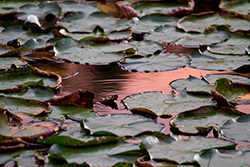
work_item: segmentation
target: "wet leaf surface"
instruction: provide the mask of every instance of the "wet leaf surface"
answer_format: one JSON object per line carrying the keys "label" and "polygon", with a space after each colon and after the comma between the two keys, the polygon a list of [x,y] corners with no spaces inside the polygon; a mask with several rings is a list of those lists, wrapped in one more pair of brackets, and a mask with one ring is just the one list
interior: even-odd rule
{"label": "wet leaf surface", "polygon": [[226,121],[233,118],[237,118],[244,114],[239,111],[232,108],[226,108],[214,106],[203,106],[201,107],[196,109],[183,112],[178,114],[177,117],[172,120],[171,121],[171,125],[175,128],[184,133],[188,133],[192,134],[201,133],[207,130],[211,127],[213,127],[217,129],[221,127]]}
{"label": "wet leaf surface", "polygon": [[222,133],[225,136],[234,140],[246,142],[249,142],[249,134],[250,136],[249,129],[249,120],[250,116],[249,115],[245,115],[235,120],[229,120],[221,127]]}
{"label": "wet leaf surface", "polygon": [[124,104],[130,109],[143,107],[152,111],[156,114],[160,116],[161,115],[175,115],[183,111],[194,109],[204,105],[209,105],[216,104],[212,101],[211,100],[211,96],[194,96],[190,95],[184,90],[177,96],[176,97],[174,93],[167,94],[163,94],[160,92],[148,92],[132,95],[128,97],[123,100]]}
{"label": "wet leaf surface", "polygon": [[198,137],[190,137],[187,139],[180,139],[176,140],[168,136],[166,136],[164,140],[155,139],[153,139],[157,141],[153,143],[151,137],[146,138],[143,142],[145,144],[148,151],[150,155],[150,158],[157,161],[157,160],[164,161],[171,161],[178,164],[191,163],[195,163],[194,156],[198,153],[202,152],[202,150],[208,150],[206,149],[229,147],[233,148],[235,146],[233,142],[228,141],[220,139],[212,138]]}

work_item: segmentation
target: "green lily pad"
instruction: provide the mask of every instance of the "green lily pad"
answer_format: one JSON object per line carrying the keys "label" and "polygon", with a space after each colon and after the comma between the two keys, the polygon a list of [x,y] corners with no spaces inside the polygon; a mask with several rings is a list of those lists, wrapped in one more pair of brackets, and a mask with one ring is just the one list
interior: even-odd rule
{"label": "green lily pad", "polygon": [[83,148],[71,148],[55,144],[50,148],[49,153],[50,151],[50,154],[49,158],[51,163],[52,161],[50,160],[57,161],[62,161],[62,160],[66,161],[65,164],[74,162],[79,164],[86,163],[96,166],[110,166],[114,165],[119,162],[135,162],[138,157],[142,155],[140,151],[139,146],[122,142],[120,142],[116,144],[100,145],[95,147]]}
{"label": "green lily pad", "polygon": [[12,57],[9,57],[5,58],[0,58],[1,63],[0,65],[0,69],[6,69],[10,68],[13,63],[16,67],[19,67],[27,65],[27,62],[22,60],[18,58]]}
{"label": "green lily pad", "polygon": [[248,31],[250,26],[249,20],[238,16],[235,13],[231,12],[226,13],[226,12],[219,13],[209,12],[203,12],[205,13],[193,14],[185,17],[181,19],[177,22],[177,26],[187,32],[197,32],[202,33],[213,26],[218,26],[222,25],[229,26],[230,31],[235,32],[238,30]]}
{"label": "green lily pad", "polygon": [[250,5],[248,0],[238,0],[234,1],[224,1],[221,5],[222,8],[226,8],[227,10],[234,11],[241,14],[246,15],[250,13]]}
{"label": "green lily pad", "polygon": [[45,144],[58,144],[63,145],[69,147],[81,148],[82,147],[90,147],[107,144],[113,143],[117,143],[121,138],[113,136],[100,136],[96,137],[92,136],[88,136],[83,133],[81,127],[79,123],[75,124],[77,125],[70,125],[69,124],[70,128],[63,132],[57,135],[49,137],[44,140],[39,140],[38,142]]}
{"label": "green lily pad", "polygon": [[26,88],[16,92],[3,92],[2,94],[0,89],[0,95],[11,97],[22,98],[28,99],[32,99],[40,101],[46,101],[52,98],[55,94],[51,89],[42,85],[37,85],[37,86],[30,88]]}
{"label": "green lily pad", "polygon": [[73,118],[81,120],[81,119],[85,119],[90,117],[94,117],[96,114],[92,108],[87,108],[72,106],[52,106],[52,112],[45,118],[51,120],[63,121],[65,120],[65,116],[69,116]]}
{"label": "green lily pad", "polygon": [[179,92],[183,90],[183,89],[187,89],[185,90],[190,93],[203,94],[210,94],[211,90],[213,87],[213,83],[209,84],[206,80],[200,79],[190,75],[187,79],[181,79],[175,80],[170,83],[171,87]]}
{"label": "green lily pad", "polygon": [[237,141],[249,142],[250,141],[249,138],[250,135],[249,130],[249,125],[250,115],[248,114],[249,115],[244,115],[239,118],[236,120],[229,120],[220,128],[222,132],[222,134],[228,138],[230,138]]}
{"label": "green lily pad", "polygon": [[172,119],[170,124],[177,129],[182,132],[192,134],[201,133],[207,129],[211,127],[215,127],[217,129],[223,125],[226,121],[233,118],[237,118],[241,115],[244,115],[241,112],[232,108],[221,107],[215,106],[203,106],[196,109],[187,111],[180,113],[173,120]]}
{"label": "green lily pad", "polygon": [[31,115],[39,115],[43,114],[48,113],[51,111],[51,107],[48,103],[39,101],[38,100],[34,100],[19,98],[11,97],[7,97],[0,95],[0,106],[5,109],[9,110],[11,112],[18,115],[19,114],[21,113]]}
{"label": "green lily pad", "polygon": [[[158,140],[157,138],[153,137],[146,137],[142,143],[146,145],[147,150],[152,160],[167,161],[172,161],[178,164],[191,163],[195,163],[194,157],[197,153],[201,153],[204,150],[215,148],[233,148],[236,146],[233,142],[221,139],[215,138],[197,137],[199,136],[191,137],[187,138],[189,139],[183,139],[175,140],[172,138],[168,136],[166,136],[164,140]],[[152,142],[152,138],[156,138],[154,142]]]}
{"label": "green lily pad", "polygon": [[4,71],[0,72],[1,84],[0,89],[1,91],[5,90],[6,92],[8,91],[10,92],[20,90],[24,88],[26,88],[30,86],[36,86],[36,82],[37,84],[40,80],[41,81],[44,83],[44,86],[47,86],[51,88],[55,88],[59,86],[61,83],[61,77],[58,75],[53,74],[51,73],[47,73],[40,70],[31,66],[26,66],[28,67],[22,67],[15,69],[9,69],[6,71]]}
{"label": "green lily pad", "polygon": [[9,164],[7,163],[12,163],[19,166],[36,166],[37,164],[35,160],[35,152],[32,150],[23,150],[19,151],[9,153],[1,154],[0,155],[0,164],[3,165],[3,166]]}
{"label": "green lily pad", "polygon": [[212,31],[201,34],[193,33],[187,33],[179,30],[174,26],[166,25],[161,27],[157,27],[154,31],[150,33],[145,35],[146,40],[151,40],[157,42],[167,42],[169,43],[174,42],[179,45],[190,46],[210,45],[223,42],[225,39],[229,38],[229,35],[227,31],[223,30],[223,28],[219,28]]}
{"label": "green lily pad", "polygon": [[245,65],[249,64],[249,56],[247,55],[226,55],[214,54],[207,51],[206,51],[201,54],[196,53],[191,55],[191,62],[190,67],[207,70],[220,71],[231,71],[240,67],[243,65]]}
{"label": "green lily pad", "polygon": [[206,150],[201,153],[201,154],[196,156],[195,158],[201,166],[228,166],[232,167],[247,166],[250,164],[249,157],[250,159],[250,153],[248,152],[244,152],[232,150],[210,149],[212,150]]}
{"label": "green lily pad", "polygon": [[90,130],[91,135],[103,135],[107,134],[117,136],[133,136],[141,134],[139,133],[148,132],[161,131],[162,129],[162,125],[157,123],[154,121],[150,119],[141,116],[131,115],[113,115],[111,116],[104,116],[92,118],[88,118],[84,120],[84,128]]}
{"label": "green lily pad", "polygon": [[[114,53],[117,52],[122,51],[131,48],[133,48],[133,46],[125,44],[114,44],[116,43],[110,44],[106,44],[94,46],[87,46],[82,48],[77,46],[76,45],[75,41],[69,38],[65,38],[57,42],[56,47],[59,52],[58,56],[65,59],[69,60],[73,62],[78,62],[82,64],[107,64],[121,60],[124,56],[125,55]],[[59,49],[62,48],[64,49]]]}
{"label": "green lily pad", "polygon": [[173,70],[178,68],[187,66],[187,65],[190,61],[189,57],[185,55],[181,56],[178,55],[174,53],[170,54],[162,53],[158,55],[154,55],[138,58],[126,58],[125,61],[121,62],[121,66],[125,69],[132,70],[130,71],[147,72],[153,72],[164,71]]}
{"label": "green lily pad", "polygon": [[[234,34],[236,35],[231,35],[231,37],[226,41],[222,43],[214,45],[209,48],[209,51],[215,54],[233,55],[242,55],[246,54],[247,50],[247,48],[249,45],[250,37],[245,35],[239,34]],[[248,60],[246,57],[247,61],[249,61],[249,57]]]}
{"label": "green lily pad", "polygon": [[147,33],[153,30],[158,27],[166,24],[175,25],[175,22],[178,20],[174,17],[166,14],[160,13],[153,13],[141,17],[140,19],[136,20],[135,21],[136,25],[134,26],[132,30],[135,32],[140,33]]}
{"label": "green lily pad", "polygon": [[[132,20],[114,18],[109,16],[108,14],[101,12],[93,12],[87,17],[85,17],[81,19],[74,20],[69,23],[62,23],[69,31],[70,32],[92,32],[94,28],[94,27],[99,26],[103,28],[105,32],[107,32],[115,30],[123,30],[128,28],[132,26],[133,24]],[[86,5],[86,7],[91,9],[94,8],[89,5]]]}
{"label": "green lily pad", "polygon": [[133,3],[132,6],[134,9],[141,13],[142,16],[155,13],[167,13],[173,10],[173,9],[177,9],[180,6],[187,7],[187,4],[185,3],[175,3],[175,1],[171,2],[160,1],[158,2],[156,1],[153,3],[149,1],[138,1],[140,2]]}
{"label": "green lily pad", "polygon": [[204,76],[200,79],[190,75],[187,79],[181,79],[175,80],[170,83],[171,87],[179,92],[180,92],[184,89],[186,89],[188,93],[199,94],[204,94],[211,95],[211,91],[214,86],[214,82],[215,83],[217,79],[222,78],[226,78],[236,82],[249,83],[250,83],[250,79],[247,77],[237,75],[221,74],[209,74],[211,75]]}
{"label": "green lily pad", "polygon": [[228,100],[228,102],[233,102],[237,104],[244,103],[249,103],[250,99],[249,97],[250,91],[250,84],[244,83],[233,82],[229,79],[225,78],[221,78],[217,80],[216,83],[211,92],[216,100],[220,103],[226,104]]}
{"label": "green lily pad", "polygon": [[163,94],[160,92],[148,92],[136,94],[126,97],[123,101],[123,102],[129,109],[138,108],[142,108],[140,107],[146,108],[152,111],[156,114],[160,116],[163,115],[174,115],[179,113],[183,111],[194,109],[205,105],[212,105],[216,103],[212,101],[210,96],[194,96],[187,94],[185,90],[183,90],[177,97],[173,92],[168,94]]}

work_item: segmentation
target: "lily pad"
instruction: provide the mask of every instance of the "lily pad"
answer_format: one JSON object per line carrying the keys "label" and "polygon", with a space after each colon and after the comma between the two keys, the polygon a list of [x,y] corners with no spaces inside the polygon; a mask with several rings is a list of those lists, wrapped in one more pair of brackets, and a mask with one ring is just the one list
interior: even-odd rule
{"label": "lily pad", "polygon": [[212,150],[206,150],[201,153],[201,154],[196,156],[195,158],[201,166],[228,166],[233,167],[244,166],[248,166],[250,163],[249,159],[250,157],[250,153],[248,152],[244,152],[233,150],[214,149],[210,149]]}
{"label": "lily pad", "polygon": [[248,0],[238,0],[234,1],[224,1],[221,5],[221,7],[228,9],[226,10],[234,11],[240,14],[246,15],[250,13],[250,5]]}
{"label": "lily pad", "polygon": [[10,68],[13,63],[16,67],[19,67],[27,65],[27,62],[23,60],[22,60],[19,58],[12,57],[8,57],[6,58],[0,58],[1,63],[0,65],[0,69],[6,69]]}
{"label": "lily pad", "polygon": [[184,17],[177,22],[177,26],[187,32],[197,32],[202,33],[206,31],[206,29],[208,29],[214,26],[219,26],[224,25],[229,26],[229,28],[231,32],[235,32],[238,30],[248,31],[250,26],[249,20],[242,17],[236,15],[235,13],[231,12],[226,13],[226,12],[219,13],[209,12],[203,12],[205,13],[194,14]]}
{"label": "lily pad", "polygon": [[82,48],[77,46],[74,40],[67,38],[59,41],[56,45],[56,47],[59,52],[58,57],[63,58],[73,62],[78,62],[82,64],[107,64],[121,60],[124,56],[125,55],[114,53],[131,48],[133,48],[133,46],[125,44],[115,44],[117,43],[110,44],[106,44],[94,46],[87,46]]}
{"label": "lily pad", "polygon": [[51,73],[47,73],[40,70],[31,66],[26,66],[28,67],[22,67],[15,69],[9,69],[6,71],[4,71],[0,72],[1,83],[0,90],[11,91],[17,91],[23,89],[22,87],[26,88],[29,86],[34,86],[37,82],[42,80],[45,86],[47,86],[51,88],[55,88],[59,86],[61,83],[61,77],[58,75]]}
{"label": "lily pad", "polygon": [[187,66],[187,65],[190,61],[189,57],[185,55],[181,56],[178,55],[173,53],[174,54],[170,54],[162,53],[158,55],[150,55],[145,57],[135,58],[126,58],[124,62],[123,60],[120,65],[125,69],[132,70],[130,71],[147,72],[155,72],[164,71],[173,70],[178,68]]}
{"label": "lily pad", "polygon": [[136,94],[126,97],[123,101],[123,102],[129,109],[138,108],[142,108],[140,107],[146,108],[152,111],[156,114],[160,116],[163,115],[175,115],[183,111],[194,109],[204,105],[212,105],[216,103],[210,100],[211,97],[203,96],[194,96],[187,94],[185,90],[183,90],[177,97],[173,92],[168,94],[163,94],[160,92],[148,92]]}
{"label": "lily pad", "polygon": [[207,51],[206,51],[201,54],[200,53],[196,53],[191,55],[191,62],[190,67],[207,70],[220,71],[231,71],[240,67],[243,65],[245,65],[249,64],[249,56],[247,55],[226,55],[214,54]]}
{"label": "lily pad", "polygon": [[228,108],[224,107],[212,106],[203,106],[196,109],[187,111],[180,113],[173,120],[172,119],[170,124],[174,127],[178,129],[180,131],[184,133],[191,134],[201,133],[210,128],[210,127],[214,127],[217,129],[221,127],[226,121],[233,118],[237,118],[244,114],[239,111],[229,107]]}
{"label": "lily pad", "polygon": [[141,134],[139,133],[148,132],[161,131],[162,129],[162,125],[157,123],[154,121],[147,118],[141,116],[131,115],[113,115],[111,116],[104,116],[92,118],[88,118],[84,120],[84,128],[89,130],[92,135],[103,135],[108,134],[116,136],[133,136]]}
{"label": "lily pad", "polygon": [[135,32],[140,33],[147,33],[153,30],[158,27],[166,24],[175,25],[175,22],[178,20],[174,17],[166,14],[160,13],[153,13],[151,14],[150,14],[143,16],[139,19],[135,21],[135,25],[132,30]]}
{"label": "lily pad", "polygon": [[141,13],[142,16],[154,13],[167,13],[173,10],[174,9],[178,8],[179,6],[183,6],[187,7],[187,4],[185,3],[175,3],[175,1],[170,2],[160,1],[159,2],[155,1],[153,4],[152,1],[138,1],[140,2],[133,3],[131,6],[136,10]]}
{"label": "lily pad", "polygon": [[[249,45],[250,37],[242,34],[233,34],[229,39],[222,43],[218,44],[215,45],[210,47],[209,50],[212,53],[216,54],[233,55],[243,55],[247,53],[247,48]],[[250,60],[248,59],[247,59],[248,61]]]}
{"label": "lily pad", "polygon": [[51,163],[51,160],[56,161],[62,161],[62,158],[65,162],[66,160],[65,164],[74,162],[79,164],[86,163],[96,166],[110,166],[114,165],[119,162],[135,162],[138,157],[142,155],[140,151],[139,146],[122,142],[120,142],[116,144],[100,145],[95,147],[83,148],[71,148],[55,144],[49,150],[50,154],[49,158]]}
{"label": "lily pad", "polygon": [[48,103],[35,100],[25,99],[21,98],[7,97],[0,95],[0,106],[5,109],[6,109],[15,114],[18,114],[16,115],[23,113],[21,114],[36,115],[41,115],[47,113],[48,113],[51,111],[51,107]]}
{"label": "lily pad", "polygon": [[[178,164],[191,163],[195,163],[194,157],[197,153],[201,153],[204,150],[215,148],[233,148],[236,146],[233,142],[221,139],[215,138],[197,137],[199,136],[191,137],[187,138],[189,139],[183,139],[175,140],[172,138],[168,136],[166,136],[164,140],[158,140],[157,142],[157,137],[155,143],[154,141],[153,143],[151,138],[156,138],[154,137],[146,137],[142,143],[145,144],[151,159],[157,161],[170,161],[174,162]],[[149,145],[147,142],[151,142]]]}
{"label": "lily pad", "polygon": [[151,40],[157,42],[165,42],[172,43],[174,42],[179,45],[190,46],[210,45],[213,44],[220,43],[229,38],[229,35],[227,31],[223,30],[223,28],[219,28],[212,31],[201,34],[193,33],[187,33],[179,30],[174,26],[167,25],[160,27],[156,28],[153,32],[150,33],[145,35],[146,40]]}
{"label": "lily pad", "polygon": [[47,144],[59,144],[64,146],[77,148],[90,147],[107,144],[113,143],[117,143],[121,138],[113,136],[97,136],[99,137],[85,135],[82,131],[80,124],[81,123],[77,123],[77,125],[68,125],[72,127],[66,130],[68,131],[65,131],[57,135],[52,136],[47,138],[44,140],[39,140],[40,143]]}
{"label": "lily pad", "polygon": [[230,138],[237,141],[249,142],[250,141],[249,138],[250,135],[249,130],[249,125],[250,115],[248,114],[249,115],[244,115],[239,118],[236,120],[229,120],[220,128],[222,132],[222,134],[228,138]]}
{"label": "lily pad", "polygon": [[74,106],[52,106],[52,111],[46,118],[46,119],[51,120],[60,121],[64,121],[65,119],[65,117],[69,117],[69,118],[78,120],[85,119],[87,118],[96,116],[96,112],[91,108],[78,107]]}
{"label": "lily pad", "polygon": [[209,74],[211,75],[204,76],[200,79],[190,75],[187,79],[181,79],[175,80],[170,83],[171,87],[179,92],[180,92],[184,89],[186,89],[188,93],[199,94],[204,94],[211,95],[211,91],[217,79],[222,78],[226,78],[236,82],[246,83],[250,83],[250,79],[247,77],[237,75],[223,74]]}
{"label": "lily pad", "polygon": [[221,78],[217,80],[216,83],[211,92],[214,97],[217,101],[217,102],[222,104],[227,105],[228,102],[232,102],[237,104],[244,103],[249,103],[250,99],[249,100],[250,88],[250,84],[244,83],[233,82],[229,79],[225,78]]}

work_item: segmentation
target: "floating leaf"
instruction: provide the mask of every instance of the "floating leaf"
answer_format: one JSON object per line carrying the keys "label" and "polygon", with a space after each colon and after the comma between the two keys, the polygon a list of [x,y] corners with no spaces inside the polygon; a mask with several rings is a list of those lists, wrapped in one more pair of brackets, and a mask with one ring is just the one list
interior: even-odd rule
{"label": "floating leaf", "polygon": [[139,133],[148,132],[160,131],[162,130],[162,126],[161,124],[157,124],[156,122],[149,119],[141,116],[129,115],[113,115],[111,116],[104,116],[92,118],[87,118],[89,119],[84,120],[84,128],[89,129],[92,135],[103,135],[107,133],[110,133],[110,135],[121,136],[133,136],[141,134]]}
{"label": "floating leaf", "polygon": [[[77,46],[76,46],[75,42],[71,39],[62,39],[56,44],[56,48],[57,48],[59,52],[58,56],[73,62],[78,62],[82,64],[107,64],[121,60],[124,56],[124,55],[116,53],[116,52],[120,52],[127,49],[133,48],[133,46],[126,44],[116,44],[118,43],[107,44],[107,43],[99,45],[93,46],[87,46],[82,48]],[[64,50],[60,50],[61,47]],[[73,46],[73,47],[70,46],[74,45]]]}
{"label": "floating leaf", "polygon": [[177,117],[172,120],[171,121],[171,125],[175,128],[184,133],[191,134],[201,133],[205,131],[211,127],[219,128],[228,120],[233,118],[237,118],[241,115],[244,115],[241,112],[232,108],[221,107],[215,106],[203,106],[196,109],[182,112],[178,114]]}
{"label": "floating leaf", "polygon": [[240,14],[246,15],[250,12],[249,8],[250,10],[250,5],[247,0],[238,0],[234,1],[224,1],[221,5],[222,7],[228,9],[226,10],[234,11]]}
{"label": "floating leaf", "polygon": [[[212,53],[216,54],[233,55],[245,55],[247,52],[247,48],[249,45],[249,43],[250,37],[244,34],[232,34],[230,38],[224,42],[210,47],[209,50]],[[247,57],[246,58],[247,60]]]}
{"label": "floating leaf", "polygon": [[249,103],[249,99],[250,100],[248,96],[250,93],[250,84],[244,83],[233,82],[229,79],[225,78],[221,78],[217,80],[211,92],[213,96],[217,101],[219,104],[226,105],[226,106],[230,105],[229,102],[232,102],[237,104],[244,103]]}
{"label": "floating leaf", "polygon": [[23,60],[19,59],[21,58],[8,57],[6,58],[0,58],[1,63],[0,65],[0,69],[6,69],[10,68],[13,63],[16,67],[19,67],[27,65],[27,62]]}
{"label": "floating leaf", "polygon": [[226,78],[231,80],[235,82],[250,83],[250,79],[249,78],[237,75],[221,74],[209,74],[211,75],[204,76],[200,79],[193,76],[190,76],[186,79],[181,79],[175,80],[170,83],[171,87],[179,92],[180,92],[184,89],[186,89],[188,93],[199,94],[204,94],[211,95],[211,91],[217,79],[222,78]]}
{"label": "floating leaf", "polygon": [[[76,163],[81,164],[85,162],[96,166],[110,166],[114,165],[119,162],[135,162],[136,158],[140,157],[141,156],[141,152],[139,150],[139,146],[122,142],[120,142],[116,144],[100,145],[95,147],[83,148],[70,148],[59,145],[54,145],[50,148],[50,162],[52,162],[51,160],[57,160],[61,161],[62,159],[66,160],[66,163],[71,163],[75,162]],[[133,153],[132,155],[130,154]],[[117,155],[120,154],[119,156]]]}
{"label": "floating leaf", "polygon": [[236,14],[232,12],[227,12],[229,13],[224,12],[220,13],[208,12],[203,12],[205,13],[193,14],[185,17],[179,20],[177,23],[178,28],[180,28],[186,31],[187,32],[197,32],[202,33],[206,31],[208,29],[214,26],[220,26],[222,25],[229,26],[230,31],[235,32],[238,30],[248,31],[250,25],[249,20],[243,17],[241,17]]}
{"label": "floating leaf", "polygon": [[[194,156],[198,153],[202,152],[204,150],[215,148],[233,148],[236,146],[233,142],[216,138],[209,138],[194,136],[196,137],[190,137],[187,139],[183,139],[175,140],[172,138],[168,136],[166,136],[164,140],[159,140],[159,141],[149,145],[149,147],[146,147],[147,149],[151,159],[157,161],[170,161],[174,162],[178,164],[191,163],[195,163]],[[144,139],[143,144],[147,145],[149,137],[148,137]]]}
{"label": "floating leaf", "polygon": [[117,143],[121,138],[113,136],[101,136],[97,137],[91,136],[87,136],[83,133],[79,123],[78,122],[78,126],[76,125],[68,125],[72,127],[66,131],[61,133],[58,135],[52,136],[43,140],[39,140],[40,143],[47,144],[58,144],[63,145],[69,147],[79,148],[84,147],[90,147],[107,144],[113,143]]}
{"label": "floating leaf", "polygon": [[[139,33],[147,33],[155,29],[160,26],[162,26],[166,24],[175,25],[175,22],[178,20],[174,17],[166,14],[160,13],[153,13],[151,14],[150,14],[143,16],[139,19],[134,19],[134,20],[136,24],[133,28],[133,31]],[[158,40],[157,42],[159,42]]]}
{"label": "floating leaf", "polygon": [[156,114],[160,116],[161,115],[174,115],[179,113],[183,111],[194,109],[204,105],[211,105],[215,102],[211,101],[210,97],[205,96],[194,96],[187,94],[185,90],[184,89],[177,97],[173,92],[169,94],[163,94],[160,92],[148,92],[136,94],[126,97],[123,101],[126,106],[130,109],[136,108],[140,108],[142,107],[152,111]]}
{"label": "floating leaf", "polygon": [[58,75],[52,73],[48,73],[40,70],[31,66],[26,66],[28,67],[22,67],[14,69],[9,69],[6,71],[4,71],[0,72],[1,83],[0,90],[3,91],[3,90],[7,92],[7,91],[11,92],[16,91],[18,91],[24,88],[26,88],[30,86],[35,86],[34,84],[42,79],[44,83],[44,85],[49,87],[53,89],[59,87],[61,83],[61,77]]}
{"label": "floating leaf", "polygon": [[230,71],[238,68],[243,64],[245,64],[246,65],[250,63],[248,62],[249,56],[247,55],[226,55],[214,54],[207,51],[205,51],[201,54],[199,53],[195,53],[191,55],[191,61],[192,59],[190,66],[195,68],[207,70],[211,70],[216,71],[214,70],[221,71]]}
{"label": "floating leaf", "polygon": [[5,109],[9,110],[11,112],[18,115],[19,114],[21,113],[31,115],[40,115],[48,113],[51,111],[51,107],[48,103],[35,100],[23,99],[24,98],[7,97],[0,95],[0,106]]}
{"label": "floating leaf", "polygon": [[185,67],[189,62],[190,60],[187,55],[180,56],[176,54],[168,54],[162,53],[158,55],[150,55],[145,57],[139,58],[126,58],[125,61],[121,62],[121,66],[126,69],[133,71],[144,72],[155,72],[173,70],[181,67]]}
{"label": "floating leaf", "polygon": [[209,150],[206,150],[201,153],[201,154],[196,156],[195,158],[201,166],[209,166],[207,165],[214,166],[228,166],[235,167],[242,166],[246,166],[250,164],[249,157],[250,159],[250,153],[248,152],[244,152],[232,150],[213,149]]}
{"label": "floating leaf", "polygon": [[228,138],[230,138],[237,141],[249,142],[250,141],[249,138],[250,135],[249,130],[249,125],[250,115],[248,114],[249,115],[244,115],[237,119],[236,121],[232,119],[233,120],[229,120],[220,128],[222,132],[222,134]]}

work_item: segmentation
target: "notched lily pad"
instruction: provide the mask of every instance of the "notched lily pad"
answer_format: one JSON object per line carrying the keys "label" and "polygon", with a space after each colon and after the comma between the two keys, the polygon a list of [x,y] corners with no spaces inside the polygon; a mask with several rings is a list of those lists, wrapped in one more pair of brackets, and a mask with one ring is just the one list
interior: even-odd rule
{"label": "notched lily pad", "polygon": [[141,116],[131,115],[114,115],[110,116],[104,116],[92,118],[85,119],[84,122],[84,128],[90,131],[91,134],[100,136],[101,135],[122,136],[133,136],[138,135],[142,133],[147,132],[161,131],[162,129],[163,128],[161,124],[159,124],[154,121],[147,118]]}
{"label": "notched lily pad", "polygon": [[244,115],[244,114],[237,110],[233,108],[229,107],[208,106],[207,106],[203,106],[196,109],[182,112],[177,115],[170,123],[173,128],[172,130],[176,133],[187,134],[206,134],[206,131],[213,127],[216,129],[220,128],[223,124],[226,121],[233,118],[237,118],[242,115]]}
{"label": "notched lily pad", "polygon": [[250,138],[249,128],[250,122],[250,115],[248,114],[242,116],[236,120],[229,120],[220,128],[222,132],[222,134],[228,138],[230,138],[237,141],[250,142],[249,138]]}
{"label": "notched lily pad", "polygon": [[229,79],[225,78],[221,78],[217,80],[211,92],[213,96],[217,101],[218,104],[225,106],[232,106],[231,102],[232,103],[237,105],[240,104],[246,104],[250,103],[250,84],[245,83],[233,82]]}
{"label": "notched lily pad", "polygon": [[191,163],[195,164],[194,156],[198,153],[200,153],[204,150],[215,148],[233,148],[235,147],[235,143],[226,140],[215,138],[210,138],[194,136],[187,139],[175,139],[169,136],[166,136],[165,139],[161,140],[155,137],[150,136],[146,138],[145,138],[142,144],[144,144],[150,156],[150,159],[157,161],[170,161],[175,163],[176,165],[181,164],[187,163]]}
{"label": "notched lily pad", "polygon": [[[133,110],[133,108],[145,108],[155,113],[155,115],[161,116],[162,115],[174,115],[179,113],[183,111],[194,109],[204,105],[210,105],[215,104],[212,100],[211,102],[211,97],[205,96],[195,96],[187,94],[186,90],[183,90],[177,97],[174,93],[174,92],[167,94],[163,94],[160,92],[147,92],[136,94],[126,97],[123,101],[123,102],[128,108]],[[142,109],[141,112],[145,112]]]}

